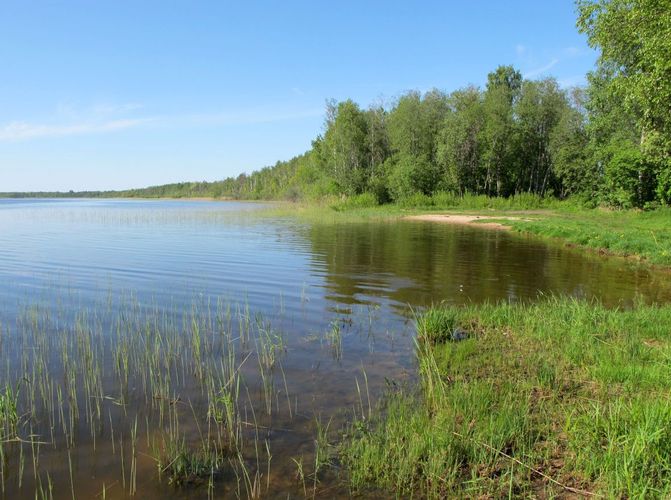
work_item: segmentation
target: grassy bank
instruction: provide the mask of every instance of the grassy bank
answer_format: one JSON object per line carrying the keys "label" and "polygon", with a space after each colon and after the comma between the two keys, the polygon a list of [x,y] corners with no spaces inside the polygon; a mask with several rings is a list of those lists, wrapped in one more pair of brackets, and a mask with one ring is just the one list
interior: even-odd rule
{"label": "grassy bank", "polygon": [[377,205],[373,197],[366,195],[344,199],[333,198],[309,203],[283,203],[263,212],[264,215],[283,216],[296,216],[311,222],[342,223],[376,220],[396,220],[410,215],[429,214],[479,214],[488,217],[479,222],[495,220],[500,216],[520,216],[520,221],[498,219],[502,223],[517,232],[531,234],[605,254],[632,258],[663,267],[671,267],[671,209],[663,208],[648,212],[635,210],[609,210],[597,208],[587,208],[574,201],[561,201],[529,195],[506,198],[494,198],[483,196],[453,196],[446,194],[440,194],[432,197],[417,196],[402,203],[382,205]]}
{"label": "grassy bank", "polygon": [[359,222],[369,220],[394,220],[410,215],[430,213],[475,213],[495,216],[517,212],[530,212],[542,214],[550,214],[556,211],[576,211],[578,206],[570,202],[562,202],[554,199],[542,198],[533,195],[504,198],[495,198],[475,195],[457,196],[442,194],[431,197],[421,195],[408,199],[401,203],[378,204],[373,196],[365,194],[348,198],[328,197],[307,202],[275,202],[272,207],[257,213],[266,216],[295,216],[311,222]]}
{"label": "grassy bank", "polygon": [[603,253],[636,258],[660,266],[671,266],[671,209],[661,209],[651,212],[629,211],[608,211],[596,209],[571,211],[535,215],[531,221],[506,221],[514,230],[539,235]]}
{"label": "grassy bank", "polygon": [[[490,305],[430,310],[418,320],[418,358],[422,390],[393,390],[374,420],[356,422],[342,448],[342,457],[349,470],[353,489],[364,490],[373,484],[403,496],[414,494],[436,498],[443,496],[513,496],[518,497],[593,494],[617,497],[668,497],[671,493],[671,337],[671,307],[640,306],[631,311],[607,310],[601,306],[567,299],[553,299],[534,305]],[[468,332],[467,340],[455,341],[449,338],[457,326]]]}

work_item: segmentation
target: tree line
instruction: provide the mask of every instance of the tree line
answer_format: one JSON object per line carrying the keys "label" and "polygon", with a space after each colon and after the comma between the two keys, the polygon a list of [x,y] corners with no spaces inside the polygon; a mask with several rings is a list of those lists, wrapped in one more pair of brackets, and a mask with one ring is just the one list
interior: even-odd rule
{"label": "tree line", "polygon": [[587,35],[590,46],[601,50],[596,69],[588,74],[585,88],[562,89],[554,78],[527,80],[513,66],[500,66],[489,74],[484,88],[471,86],[448,93],[436,89],[423,93],[413,91],[403,94],[390,106],[375,104],[364,110],[353,100],[327,103],[324,132],[313,141],[312,149],[292,160],[223,182],[225,195],[242,198],[294,198],[371,193],[379,204],[439,192],[480,194],[505,197],[525,193],[563,198],[575,196],[591,202],[624,207],[640,207],[671,203],[671,2],[667,0],[586,0],[577,2],[579,30]]}
{"label": "tree line", "polygon": [[403,94],[390,106],[375,104],[364,110],[352,100],[327,103],[324,132],[314,140],[310,151],[287,162],[279,162],[273,167],[224,181],[228,195],[243,198],[312,198],[333,195],[350,196],[371,193],[378,203],[398,201],[420,194],[430,196],[437,192],[466,193],[505,197],[521,193],[566,197],[581,191],[585,183],[584,151],[588,141],[586,116],[583,111],[586,97],[582,90],[565,91],[555,79],[527,80],[513,66],[501,66],[488,75],[487,86],[483,89],[471,86],[449,93],[434,89],[424,93],[413,91]]}
{"label": "tree line", "polygon": [[374,104],[363,110],[355,101],[328,102],[323,133],[313,141],[311,150],[297,157],[250,174],[224,180],[219,187],[224,195],[240,198],[316,198],[328,195],[354,196],[369,193],[379,204],[443,192],[462,195],[467,193],[506,197],[524,193],[562,198],[574,196],[589,202],[624,207],[652,206],[671,203],[671,2],[667,0],[579,0],[577,28],[587,35],[589,44],[601,52],[596,68],[587,75],[588,86],[564,90],[553,77],[528,81],[513,66],[500,66],[489,74],[484,88],[471,86],[448,93],[436,89],[423,93],[415,91],[404,93],[390,105]]}
{"label": "tree line", "polygon": [[395,202],[442,193],[508,197],[526,193],[546,197],[576,197],[594,205],[598,203],[621,207],[651,207],[671,204],[671,0],[577,0],[577,27],[600,53],[596,68],[588,74],[586,87],[563,89],[554,78],[528,80],[515,67],[503,65],[490,72],[484,87],[469,86],[449,93],[436,89],[423,93],[410,90],[390,103],[376,103],[364,109],[353,100],[327,102],[324,128],[307,152],[288,161],[277,162],[274,166],[212,183],[182,183],[99,195],[146,196],[205,196],[250,199],[311,199],[329,196],[351,197],[363,195],[378,203]]}

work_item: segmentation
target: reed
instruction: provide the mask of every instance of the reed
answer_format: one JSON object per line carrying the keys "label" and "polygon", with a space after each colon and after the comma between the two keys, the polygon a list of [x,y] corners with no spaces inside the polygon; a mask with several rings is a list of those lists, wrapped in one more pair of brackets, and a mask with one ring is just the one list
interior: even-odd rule
{"label": "reed", "polygon": [[[49,498],[59,492],[52,479],[60,474],[41,458],[47,448],[50,456],[65,456],[68,495],[75,496],[79,469],[79,446],[90,446],[93,453],[110,453],[119,465],[118,486],[130,497],[141,492],[140,457],[151,457],[157,465],[155,479],[179,487],[203,487],[214,497],[218,483],[225,471],[241,478],[240,496],[259,498],[270,486],[272,443],[264,434],[281,406],[279,386],[286,394],[286,408],[293,419],[288,383],[281,363],[287,347],[283,335],[261,316],[252,314],[248,304],[195,299],[190,311],[142,304],[133,296],[106,297],[104,303],[91,308],[71,307],[67,298],[54,304],[36,304],[21,309],[13,329],[4,324],[0,328],[5,365],[0,398],[0,461],[1,490],[27,494],[26,488],[34,488],[34,497]],[[261,391],[266,422],[261,426],[254,411],[258,400],[251,396],[250,386]],[[111,487],[109,480],[99,486],[105,496]],[[182,394],[193,395],[185,401]]]}

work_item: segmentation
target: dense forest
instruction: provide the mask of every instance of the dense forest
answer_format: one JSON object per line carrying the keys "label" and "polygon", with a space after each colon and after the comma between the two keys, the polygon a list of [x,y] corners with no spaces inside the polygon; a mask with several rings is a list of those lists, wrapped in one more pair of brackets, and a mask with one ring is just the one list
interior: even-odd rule
{"label": "dense forest", "polygon": [[444,192],[508,196],[524,193],[560,197],[577,196],[589,201],[624,207],[642,207],[671,202],[671,3],[667,0],[603,0],[578,2],[578,29],[587,35],[590,45],[600,50],[600,59],[585,88],[562,89],[555,79],[527,80],[512,66],[500,66],[489,74],[485,88],[471,86],[448,93],[436,89],[425,93],[411,92],[402,95],[390,106],[374,105],[365,110],[351,100],[328,103],[323,134],[316,138],[310,151],[289,161],[220,183],[223,194],[241,198],[312,198],[330,194],[347,195],[372,194],[379,203]]}
{"label": "dense forest", "polygon": [[671,0],[582,0],[577,2],[578,29],[587,36],[589,44],[601,52],[596,68],[588,74],[586,87],[565,89],[553,78],[527,80],[512,66],[500,66],[488,74],[485,88],[470,86],[449,92],[436,89],[423,93],[412,91],[403,94],[390,104],[374,104],[365,109],[352,100],[327,102],[324,129],[304,154],[257,171],[216,182],[181,183],[120,192],[64,194],[70,196],[225,197],[244,199],[314,199],[328,196],[359,197],[374,203],[400,202],[445,193],[450,195],[479,194],[507,197],[524,193],[562,198],[573,197],[592,204],[643,208],[671,204]]}

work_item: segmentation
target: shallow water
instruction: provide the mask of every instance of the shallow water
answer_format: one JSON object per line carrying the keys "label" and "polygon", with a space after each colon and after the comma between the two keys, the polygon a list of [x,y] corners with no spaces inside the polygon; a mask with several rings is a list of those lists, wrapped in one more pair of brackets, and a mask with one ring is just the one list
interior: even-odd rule
{"label": "shallow water", "polygon": [[[244,496],[260,490],[262,497],[313,494],[331,496],[347,495],[332,469],[312,477],[317,429],[328,427],[331,439],[353,415],[367,414],[388,383],[402,384],[414,381],[411,310],[441,302],[530,301],[551,293],[598,299],[611,306],[629,307],[634,301],[665,302],[671,298],[670,280],[622,260],[607,260],[505,232],[413,221],[338,223],[307,223],[294,218],[258,216],[262,204],[171,201],[85,200],[0,200],[0,386],[18,392],[19,426],[11,432],[34,444],[5,443],[2,486],[6,498],[34,497],[37,488],[47,491],[50,482],[54,497],[71,497],[72,485],[78,497],[89,498],[103,493],[110,498]],[[231,352],[243,387],[237,402],[244,442],[240,447],[244,467],[259,485],[248,485],[235,464],[226,467],[207,485],[171,486],[157,471],[155,437],[167,431],[157,393],[172,401],[180,420],[179,434],[189,446],[202,444],[210,400],[203,388]],[[122,340],[140,351],[156,329],[165,335],[153,360],[168,358],[163,376],[145,383],[144,358],[138,357],[125,391],[119,388],[117,347]],[[77,385],[75,390],[87,402],[95,392],[102,402],[98,411],[84,403],[60,402],[64,415],[48,416],[59,406],[56,386],[67,384],[69,373],[76,379],[96,374],[100,381],[96,390]],[[54,384],[47,396],[35,396],[34,419],[21,414],[30,404],[30,386]],[[273,346],[276,362],[264,375],[259,371],[263,349]],[[73,420],[69,447],[63,422]],[[303,461],[307,478],[301,481],[297,463]],[[132,440],[130,433],[134,424],[142,438]],[[195,330],[204,338],[186,342]],[[34,365],[51,372],[47,378]]]}

